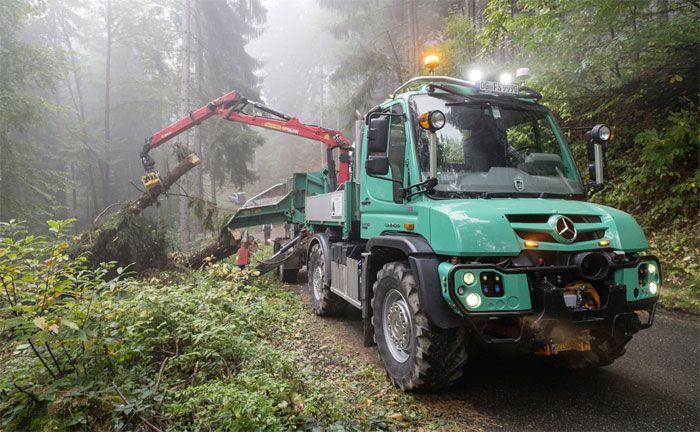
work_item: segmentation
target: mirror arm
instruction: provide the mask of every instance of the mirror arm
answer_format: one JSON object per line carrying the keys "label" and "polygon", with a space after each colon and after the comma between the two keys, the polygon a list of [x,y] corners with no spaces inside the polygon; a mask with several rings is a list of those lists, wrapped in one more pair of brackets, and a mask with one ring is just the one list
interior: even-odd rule
{"label": "mirror arm", "polygon": [[[408,201],[414,196],[420,194],[433,191],[438,182],[437,178],[431,177],[424,181],[407,187],[403,189],[404,194],[404,198]],[[418,188],[418,190],[411,193],[409,193],[412,188]]]}
{"label": "mirror arm", "polygon": [[603,184],[592,182],[590,182],[585,185],[587,189],[590,193],[594,194],[603,190],[604,186]]}

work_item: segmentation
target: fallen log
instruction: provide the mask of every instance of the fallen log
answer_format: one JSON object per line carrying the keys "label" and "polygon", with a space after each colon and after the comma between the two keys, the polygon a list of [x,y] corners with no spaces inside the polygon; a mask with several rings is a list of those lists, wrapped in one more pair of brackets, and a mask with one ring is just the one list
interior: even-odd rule
{"label": "fallen log", "polygon": [[118,266],[124,267],[131,265],[131,270],[139,272],[148,268],[162,268],[169,264],[170,260],[167,255],[167,244],[164,233],[156,227],[146,221],[141,215],[144,210],[156,203],[159,196],[166,192],[180,178],[193,168],[200,164],[201,160],[194,154],[189,154],[161,179],[159,184],[143,193],[140,197],[109,217],[105,222],[98,227],[83,234],[72,252],[74,256],[85,254],[88,258],[89,262],[96,266],[103,262],[116,262]]}
{"label": "fallen log", "polygon": [[212,263],[226,258],[234,254],[239,248],[241,237],[232,235],[232,233],[225,228],[224,228],[218,240],[211,243],[198,251],[194,252],[186,257],[187,265],[194,270],[200,268],[208,263]]}

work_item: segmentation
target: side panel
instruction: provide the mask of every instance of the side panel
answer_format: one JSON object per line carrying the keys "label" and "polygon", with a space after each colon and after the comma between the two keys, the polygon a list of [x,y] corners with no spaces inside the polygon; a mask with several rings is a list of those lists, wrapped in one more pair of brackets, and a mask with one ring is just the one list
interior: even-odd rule
{"label": "side panel", "polygon": [[306,216],[306,220],[310,222],[330,222],[334,224],[345,222],[345,214],[344,210],[345,206],[345,191],[338,191],[329,193],[311,196],[307,196],[305,208]]}

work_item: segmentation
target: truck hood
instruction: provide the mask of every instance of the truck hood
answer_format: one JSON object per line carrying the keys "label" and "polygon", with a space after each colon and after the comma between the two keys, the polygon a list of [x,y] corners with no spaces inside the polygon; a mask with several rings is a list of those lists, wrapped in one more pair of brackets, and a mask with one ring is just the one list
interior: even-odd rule
{"label": "truck hood", "polygon": [[[428,212],[430,223],[430,243],[437,254],[461,256],[478,255],[505,256],[516,256],[525,248],[524,240],[535,240],[539,242],[538,250],[561,251],[565,252],[601,248],[600,240],[609,240],[609,248],[631,252],[646,250],[648,245],[642,230],[633,217],[626,213],[609,207],[582,201],[530,198],[507,198],[502,199],[476,199],[432,201]],[[572,243],[557,241],[553,222],[557,215],[567,216],[574,224],[578,233]]]}

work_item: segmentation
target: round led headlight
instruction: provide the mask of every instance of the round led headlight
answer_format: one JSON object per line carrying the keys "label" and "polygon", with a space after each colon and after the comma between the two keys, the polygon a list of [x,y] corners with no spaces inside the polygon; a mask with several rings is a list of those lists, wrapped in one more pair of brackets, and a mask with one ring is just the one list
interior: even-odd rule
{"label": "round led headlight", "polygon": [[443,112],[438,110],[431,111],[425,112],[419,116],[419,123],[422,128],[429,131],[434,132],[444,127],[446,120],[445,116]]}
{"label": "round led headlight", "polygon": [[650,274],[652,274],[656,273],[656,265],[652,263],[650,263],[649,265],[648,263],[647,269]]}
{"label": "round led headlight", "polygon": [[591,131],[592,136],[595,141],[599,143],[603,143],[609,141],[611,137],[611,129],[606,125],[600,124],[593,127]]}
{"label": "round led headlight", "polygon": [[436,111],[431,111],[429,121],[431,126],[433,130],[438,130],[444,127],[446,121],[445,116],[443,112],[438,110],[434,110]]}
{"label": "round led headlight", "polygon": [[509,73],[502,73],[500,76],[500,82],[503,84],[511,84],[512,82],[512,75]]}
{"label": "round led headlight", "polygon": [[472,285],[475,281],[475,276],[473,273],[469,272],[468,272],[464,274],[463,279],[464,283],[468,285]]}
{"label": "round led headlight", "polygon": [[481,298],[478,294],[474,293],[469,293],[466,297],[465,301],[466,301],[467,306],[471,308],[477,308],[481,303]]}
{"label": "round led headlight", "polygon": [[652,295],[656,295],[658,291],[658,286],[656,282],[651,282],[649,285],[649,290]]}

